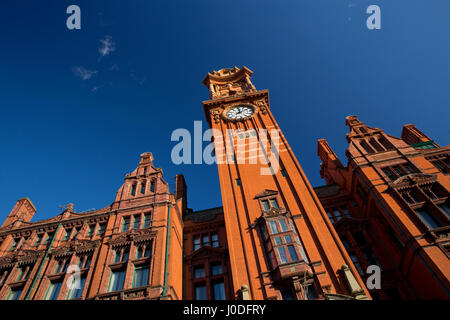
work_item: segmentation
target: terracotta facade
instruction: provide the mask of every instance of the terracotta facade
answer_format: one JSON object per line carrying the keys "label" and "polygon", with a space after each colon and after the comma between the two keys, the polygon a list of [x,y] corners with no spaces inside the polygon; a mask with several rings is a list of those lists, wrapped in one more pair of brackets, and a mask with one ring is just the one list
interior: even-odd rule
{"label": "terracotta facade", "polygon": [[[206,119],[215,132],[213,138],[222,196],[223,207],[195,211],[187,207],[187,187],[183,175],[175,176],[175,190],[170,190],[161,169],[154,166],[152,153],[143,153],[136,169],[127,175],[112,204],[102,209],[77,213],[72,203],[52,219],[30,222],[37,210],[29,198],[18,200],[0,229],[0,300],[83,299],[106,300],[147,299],[384,299],[448,299],[450,290],[449,235],[449,146],[441,147],[412,125],[404,126],[401,139],[394,137],[377,128],[368,127],[353,116],[347,117],[349,147],[346,153],[349,162],[345,168],[325,140],[319,140],[318,149],[325,186],[312,187],[273,116],[267,90],[258,91],[251,82],[252,70],[237,67],[208,73],[203,82],[210,91],[210,99],[203,102]],[[369,289],[367,268],[374,265],[381,267],[381,289]]]}

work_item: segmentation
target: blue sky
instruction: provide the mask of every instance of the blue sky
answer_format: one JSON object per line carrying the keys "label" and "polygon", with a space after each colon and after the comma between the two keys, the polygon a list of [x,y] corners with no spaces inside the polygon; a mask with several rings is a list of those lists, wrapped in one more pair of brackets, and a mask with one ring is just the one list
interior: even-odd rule
{"label": "blue sky", "polygon": [[[382,128],[390,134],[399,136],[403,124],[413,123],[441,145],[449,144],[450,59],[449,20],[450,4],[448,0],[369,1],[361,0],[270,1],[262,0],[218,1],[197,1],[139,0],[127,1],[43,0],[39,1],[1,0],[0,5],[0,137],[1,149],[0,172],[0,220],[4,219],[19,198],[29,196],[38,209],[34,221],[54,216],[60,212],[58,206],[73,202],[77,211],[103,207],[111,203],[126,174],[136,168],[141,152],[153,152],[155,166],[163,168],[166,180],[173,186],[175,173],[184,173],[188,184],[188,205],[196,210],[222,205],[216,165],[173,165],[170,159],[171,148],[177,143],[169,141],[172,131],[178,128],[193,130],[194,120],[202,120],[206,129],[201,102],[208,99],[208,91],[200,82],[208,71],[244,65],[254,71],[253,82],[257,89],[269,89],[272,111],[313,186],[321,185],[316,139],[326,138],[345,164],[345,116],[356,115],[368,125]],[[69,31],[66,27],[66,8],[73,3],[81,7],[82,29]],[[366,8],[373,3],[381,7],[382,29],[370,31],[366,27]],[[100,40],[109,41],[107,55],[98,51],[104,44]]]}

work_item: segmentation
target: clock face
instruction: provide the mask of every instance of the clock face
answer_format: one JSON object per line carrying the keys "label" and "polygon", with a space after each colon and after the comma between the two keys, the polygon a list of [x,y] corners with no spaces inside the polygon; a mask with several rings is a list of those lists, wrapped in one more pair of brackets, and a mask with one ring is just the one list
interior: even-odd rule
{"label": "clock face", "polygon": [[254,112],[254,108],[250,106],[246,105],[241,105],[234,107],[227,111],[226,113],[226,117],[233,120],[241,120],[250,117]]}

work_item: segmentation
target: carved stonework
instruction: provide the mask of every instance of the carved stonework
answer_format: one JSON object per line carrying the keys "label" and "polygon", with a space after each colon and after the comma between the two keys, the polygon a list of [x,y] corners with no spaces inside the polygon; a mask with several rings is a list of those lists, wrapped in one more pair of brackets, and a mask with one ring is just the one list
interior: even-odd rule
{"label": "carved stonework", "polygon": [[262,101],[258,101],[257,104],[259,108],[259,109],[263,115],[266,115],[267,113],[267,109],[266,104]]}
{"label": "carved stonework", "polygon": [[211,114],[216,124],[220,123],[220,117],[221,113],[220,109],[217,108],[215,109],[210,110],[210,114]]}
{"label": "carved stonework", "polygon": [[399,178],[393,182],[392,181],[391,186],[399,190],[417,185],[418,186],[433,183],[437,181],[437,176],[435,175],[417,173],[419,174],[410,174]]}
{"label": "carved stonework", "polygon": [[133,242],[141,242],[145,241],[150,240],[156,236],[156,232],[153,231],[149,229],[137,230],[133,229],[124,234],[122,234],[117,237],[110,240],[109,240],[108,244],[114,247],[118,247],[128,245],[132,243]]}
{"label": "carved stonework", "polygon": [[72,254],[75,253],[84,253],[94,251],[97,247],[99,243],[99,241],[85,240],[75,239],[62,246],[56,248],[51,251],[51,254],[55,257],[67,256]]}

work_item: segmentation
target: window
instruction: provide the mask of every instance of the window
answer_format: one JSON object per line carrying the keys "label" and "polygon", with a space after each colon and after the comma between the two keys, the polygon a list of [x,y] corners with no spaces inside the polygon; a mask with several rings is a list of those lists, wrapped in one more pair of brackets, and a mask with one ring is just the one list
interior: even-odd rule
{"label": "window", "polygon": [[274,198],[272,199],[270,199],[270,203],[271,207],[277,209],[279,208],[277,200]]}
{"label": "window", "polygon": [[20,242],[20,238],[14,238],[12,241],[11,248],[10,246],[10,251],[16,250],[15,249],[19,243]]}
{"label": "window", "polygon": [[195,300],[205,300],[207,299],[206,286],[203,284],[196,284],[195,287]]}
{"label": "window", "polygon": [[278,225],[277,225],[276,221],[272,220],[273,221],[269,221],[269,223],[270,229],[272,234],[276,234],[279,233]]}
{"label": "window", "polygon": [[20,288],[11,288],[11,290],[9,294],[8,295],[7,300],[19,300],[20,297],[23,289],[23,287],[18,287]]}
{"label": "window", "polygon": [[54,236],[54,232],[50,232],[52,233],[49,233],[48,232],[47,237],[44,243],[45,245],[49,245],[51,242]]}
{"label": "window", "polygon": [[346,249],[349,249],[350,248],[350,244],[349,244],[347,239],[344,237],[343,238],[342,236],[341,241]]}
{"label": "window", "polygon": [[287,177],[287,171],[284,169],[281,170],[281,174],[283,177]]}
{"label": "window", "polygon": [[221,275],[223,272],[222,268],[222,264],[220,263],[215,263],[211,265],[211,273],[213,276],[217,275]]}
{"label": "window", "polygon": [[69,239],[70,235],[70,230],[66,229],[64,229],[65,235],[64,233],[63,241],[67,241]]}
{"label": "window", "polygon": [[194,239],[194,251],[199,249],[201,246],[201,241],[200,236],[195,236]]}
{"label": "window", "polygon": [[278,255],[281,263],[283,264],[288,262],[287,256],[286,255],[285,248],[283,247],[277,247],[276,250],[277,248]]}
{"label": "window", "polygon": [[106,228],[106,224],[104,223],[100,224],[99,225],[99,226],[97,234],[101,235],[105,233]]}
{"label": "window", "polygon": [[341,208],[345,218],[350,218],[352,217],[348,209],[344,207]]}
{"label": "window", "polygon": [[69,262],[69,261],[68,257],[67,259],[63,259],[57,260],[56,268],[54,273],[56,274],[61,273],[65,273],[67,270]]}
{"label": "window", "polygon": [[141,219],[140,215],[134,215],[133,218],[133,228],[135,229],[139,229],[140,225],[140,219]]}
{"label": "window", "polygon": [[147,244],[140,245],[137,249],[136,259],[147,258],[151,256],[151,248],[152,248],[150,243],[145,243]]}
{"label": "window", "polygon": [[377,141],[373,138],[372,137],[369,141],[370,144],[377,152],[381,152],[385,151]]}
{"label": "window", "polygon": [[269,202],[268,200],[262,200],[261,203],[264,211],[268,211],[270,209]]}
{"label": "window", "polygon": [[282,300],[296,300],[296,299],[291,288],[287,288],[280,290],[281,296],[282,296]]}
{"label": "window", "polygon": [[153,179],[150,183],[149,187],[149,191],[151,192],[155,192],[155,182]]}
{"label": "window", "polygon": [[402,197],[408,204],[412,204],[417,203],[423,201],[422,198],[421,194],[420,196],[416,189],[411,189],[413,190],[405,190],[400,192],[400,193]]}
{"label": "window", "polygon": [[433,165],[441,172],[445,174],[448,174],[450,171],[450,166],[448,158],[444,158],[442,159],[430,160]]}
{"label": "window", "polygon": [[200,278],[204,278],[205,276],[205,270],[203,266],[197,266],[199,267],[194,267],[194,278],[196,279]]}
{"label": "window", "polygon": [[37,237],[35,241],[34,246],[39,246],[42,241],[43,235],[44,234],[37,234]]}
{"label": "window", "polygon": [[292,262],[294,262],[299,260],[294,245],[289,245],[287,246],[290,257]]}
{"label": "window", "polygon": [[140,265],[135,267],[134,275],[133,279],[133,283],[132,288],[140,287],[148,285],[149,277],[149,265]]}
{"label": "window", "polygon": [[398,177],[387,167],[382,169],[385,175],[387,176],[389,180],[394,180]]}
{"label": "window", "polygon": [[136,192],[136,187],[137,187],[136,183],[134,183],[131,188],[131,190],[130,194],[133,196],[135,196]]}
{"label": "window", "polygon": [[84,255],[79,257],[79,263],[78,265],[80,269],[86,269],[90,267],[92,259],[92,255]]}
{"label": "window", "polygon": [[225,289],[223,280],[221,281],[215,282],[213,285],[213,295],[214,293],[213,299],[216,300],[225,300],[226,298],[225,293]]}
{"label": "window", "polygon": [[74,233],[72,237],[74,239],[75,239],[79,232],[81,228],[82,227],[76,227],[78,228],[74,228]]}
{"label": "window", "polygon": [[33,267],[33,265],[24,265],[19,268],[19,274],[16,280],[17,281],[27,280],[31,271]]}
{"label": "window", "polygon": [[67,297],[67,299],[77,299],[81,297],[85,285],[86,279],[86,277],[84,276],[80,278],[79,287],[80,288],[76,288],[75,285],[76,278],[74,276],[72,280],[72,285],[69,289]]}
{"label": "window", "polygon": [[121,269],[119,270],[112,270],[108,288],[108,292],[112,292],[122,290],[124,285],[125,275],[125,269]]}
{"label": "window", "polygon": [[212,233],[211,235],[212,247],[219,247],[219,241],[218,234],[216,233]]}
{"label": "window", "polygon": [[426,207],[422,207],[424,208],[416,209],[415,211],[424,224],[430,229],[439,228],[437,227],[442,227],[442,226],[438,220],[436,220],[434,216],[430,213]]}
{"label": "window", "polygon": [[0,272],[0,289],[3,286],[10,273],[11,269],[1,269]]}
{"label": "window", "polygon": [[379,139],[379,141],[383,146],[386,150],[390,150],[394,149],[393,145],[384,137],[382,135]]}
{"label": "window", "polygon": [[281,228],[281,232],[287,232],[288,230],[288,229],[285,219],[281,218],[283,219],[280,219],[278,220]]}
{"label": "window", "polygon": [[350,257],[359,274],[362,276],[364,276],[364,271],[363,271],[361,266],[358,260],[354,254],[350,254]]}
{"label": "window", "polygon": [[128,231],[130,223],[130,217],[125,217],[124,216],[122,225],[122,229],[121,231],[123,232]]}
{"label": "window", "polygon": [[146,181],[144,180],[141,184],[140,193],[143,194],[145,193],[146,185]]}
{"label": "window", "polygon": [[92,237],[93,233],[94,235],[95,226],[96,225],[88,225],[87,237]]}
{"label": "window", "polygon": [[314,284],[310,284],[305,287],[305,295],[307,300],[313,300],[318,298],[318,295],[315,287]]}
{"label": "window", "polygon": [[205,246],[210,246],[210,239],[209,235],[205,234],[207,235],[203,235],[202,238],[202,245]]}
{"label": "window", "polygon": [[235,182],[237,186],[241,186],[242,184],[241,185],[241,180],[239,179],[235,179]]}
{"label": "window", "polygon": [[439,204],[438,207],[446,214],[447,218],[449,218],[450,220],[450,207],[445,203],[441,204]]}
{"label": "window", "polygon": [[62,280],[57,280],[59,281],[50,282],[49,286],[46,293],[44,300],[55,300],[58,298],[59,292],[61,288],[62,282]]}
{"label": "window", "polygon": [[360,144],[367,153],[369,153],[369,154],[374,152],[374,150],[364,141],[363,140]]}
{"label": "window", "polygon": [[151,214],[150,213],[146,213],[144,216],[144,224],[143,228],[147,228],[150,227],[151,218]]}
{"label": "window", "polygon": [[128,261],[129,252],[129,248],[127,247],[125,248],[118,248],[114,250],[114,256],[113,263],[125,262]]}

